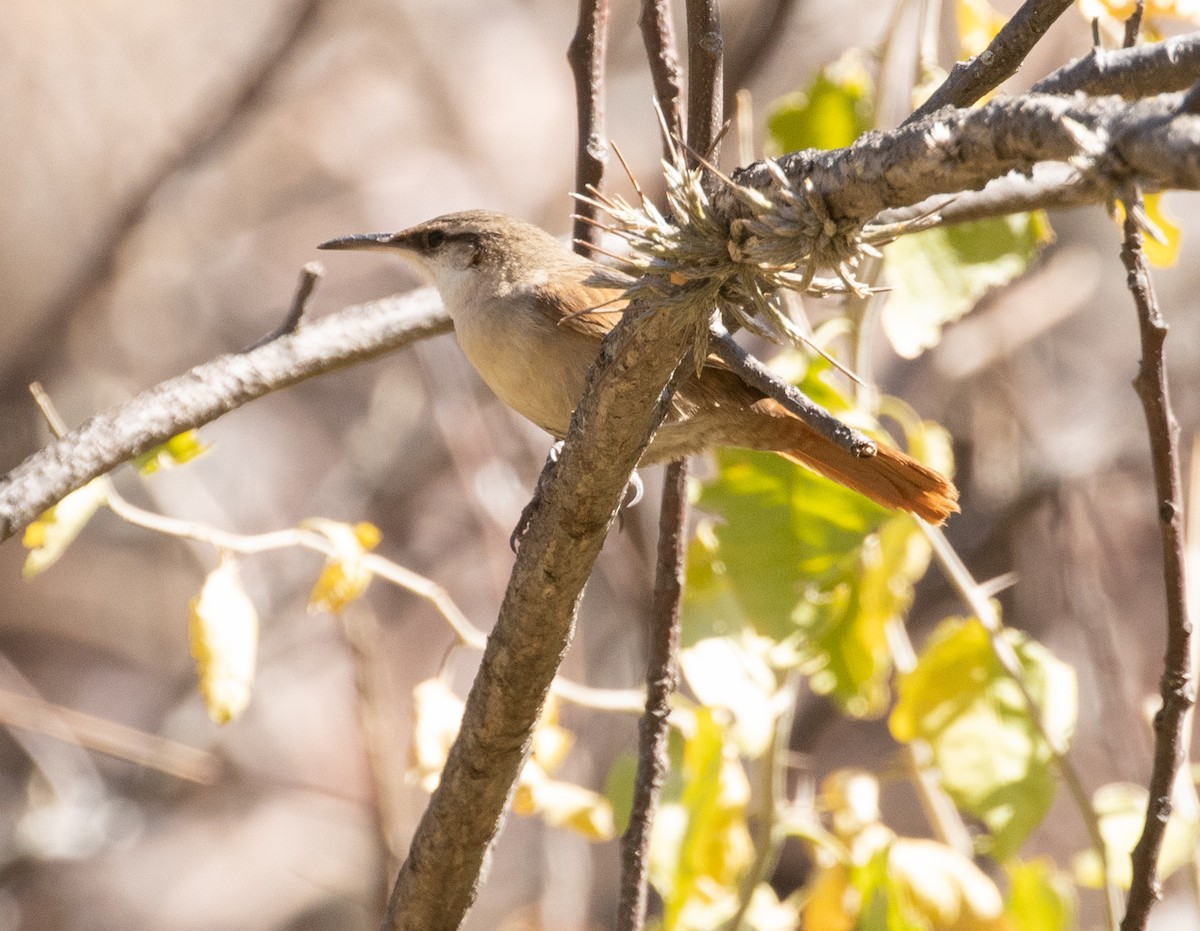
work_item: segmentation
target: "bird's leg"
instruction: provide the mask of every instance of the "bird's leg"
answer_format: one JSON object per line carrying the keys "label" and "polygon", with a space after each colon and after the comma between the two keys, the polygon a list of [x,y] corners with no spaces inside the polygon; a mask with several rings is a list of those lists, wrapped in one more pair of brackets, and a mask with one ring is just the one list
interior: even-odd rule
{"label": "bird's leg", "polygon": [[544,484],[552,473],[563,445],[563,441],[558,440],[550,448],[545,463],[538,478],[533,495],[523,509],[516,526],[509,538],[510,547],[515,554],[518,550],[521,540],[526,532],[534,514],[540,504]]}

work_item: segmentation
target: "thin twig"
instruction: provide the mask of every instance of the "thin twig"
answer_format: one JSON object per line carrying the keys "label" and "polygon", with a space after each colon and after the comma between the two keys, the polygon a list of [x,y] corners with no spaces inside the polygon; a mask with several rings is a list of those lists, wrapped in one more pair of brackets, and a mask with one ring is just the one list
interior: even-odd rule
{"label": "thin twig", "polygon": [[[567,58],[573,73],[576,93],[578,126],[577,139],[575,191],[581,192],[594,188],[599,190],[604,173],[608,151],[605,126],[605,58],[609,12],[609,0],[580,0],[577,28],[568,49]],[[581,252],[599,239],[598,229],[585,223],[584,217],[595,219],[597,209],[584,201],[577,206],[580,216],[575,217],[573,237]]]}
{"label": "thin twig", "polygon": [[218,758],[208,752],[192,747],[112,721],[6,689],[0,689],[0,723],[8,727],[20,728],[44,734],[185,780],[205,784],[216,783],[221,767]]}
{"label": "thin twig", "polygon": [[778,402],[822,436],[859,458],[874,455],[877,449],[875,442],[859,431],[845,424],[806,396],[798,389],[780,380],[761,362],[748,353],[719,327],[715,326],[709,349],[750,384]]}
{"label": "thin twig", "polygon": [[[682,109],[682,76],[675,43],[670,0],[642,0],[639,24],[647,54],[656,100],[671,132],[678,136],[683,136]],[[663,139],[664,155],[669,156],[669,139]]]}
{"label": "thin twig", "polygon": [[0,479],[0,541],[9,538],[74,489],[185,430],[206,424],[250,401],[310,377],[368,360],[420,339],[450,331],[451,323],[434,288],[421,289],[350,308],[314,321],[292,334],[248,352],[223,355],[155,386],[123,404],[95,416],[32,456]]}
{"label": "thin twig", "polygon": [[297,330],[306,311],[309,300],[319,280],[324,274],[324,267],[319,262],[308,262],[302,268],[297,288],[284,319],[278,327],[242,351],[248,352],[282,337],[293,333]]}
{"label": "thin twig", "polygon": [[687,140],[693,150],[718,161],[716,154],[709,151],[716,140],[723,123],[723,55],[724,43],[717,0],[686,0],[688,93],[687,102]]}
{"label": "thin twig", "polygon": [[1073,0],[1027,0],[997,34],[983,52],[966,62],[957,62],[946,79],[923,104],[904,121],[905,125],[921,119],[946,106],[963,107],[973,104],[1014,74],[1032,49],[1058,17],[1072,5]]}
{"label": "thin twig", "polygon": [[668,722],[672,697],[679,680],[678,652],[680,636],[679,619],[686,547],[687,485],[687,460],[675,460],[666,466],[661,510],[655,587],[648,645],[646,706],[639,727],[638,765],[629,825],[621,840],[622,871],[617,921],[618,931],[640,931],[644,927],[648,897],[648,856],[651,832],[660,791],[668,770]]}
{"label": "thin twig", "polygon": [[1158,858],[1172,805],[1173,784],[1185,754],[1183,736],[1187,715],[1194,702],[1194,684],[1191,672],[1192,629],[1187,605],[1184,532],[1184,507],[1178,449],[1179,428],[1171,407],[1164,351],[1167,325],[1161,313],[1150,276],[1137,217],[1143,211],[1141,193],[1136,190],[1125,202],[1124,239],[1120,255],[1127,272],[1127,282],[1137,310],[1142,356],[1134,386],[1142,403],[1149,433],[1163,558],[1167,614],[1166,650],[1161,685],[1162,706],[1154,718],[1155,747],[1145,825],[1131,858],[1133,869],[1127,910],[1121,925],[1122,931],[1144,931],[1151,909],[1162,893],[1157,877]]}
{"label": "thin twig", "polygon": [[[649,627],[645,709],[639,724],[638,760],[629,823],[621,841],[621,875],[616,927],[622,931],[642,931],[647,914],[650,840],[661,789],[669,768],[668,745],[671,700],[679,681],[680,614],[686,547],[688,461],[680,458],[666,466],[660,511],[655,586]],[[670,132],[682,133],[680,76],[668,0],[643,3],[641,28],[657,97],[658,111],[668,130],[663,137],[664,157],[670,157]],[[643,202],[645,197],[622,157],[621,161]]]}

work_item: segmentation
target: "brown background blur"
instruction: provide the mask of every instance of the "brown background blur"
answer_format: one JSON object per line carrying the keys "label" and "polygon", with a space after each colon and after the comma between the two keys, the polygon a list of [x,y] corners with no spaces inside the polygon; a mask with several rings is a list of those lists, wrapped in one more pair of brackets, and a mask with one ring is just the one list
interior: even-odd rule
{"label": "brown background blur", "polygon": [[[71,424],[274,328],[316,243],[346,233],[395,229],[456,208],[495,208],[567,232],[573,171],[574,95],[564,55],[576,17],[572,3],[271,0],[132,4],[116,0],[6,0],[0,27],[0,468],[9,469],[48,439],[24,386],[40,378]],[[264,621],[256,695],[243,721],[218,730],[196,697],[186,638],[186,604],[213,563],[211,553],[129,527],[102,513],[51,571],[22,583],[20,544],[0,546],[0,685],[213,751],[225,762],[218,783],[201,787],[24,731],[0,733],[0,929],[373,929],[389,877],[357,718],[352,657],[336,621],[304,612],[320,560],[290,553],[246,560],[243,575]],[[1059,240],[1024,284],[990,299],[928,356],[908,364],[880,354],[883,384],[955,432],[965,507],[949,532],[980,579],[1015,569],[1020,583],[1004,597],[1008,622],[1031,631],[1079,668],[1082,708],[1075,758],[1092,788],[1113,779],[1146,780],[1149,741],[1142,711],[1161,657],[1162,601],[1144,425],[1130,383],[1138,357],[1136,325],[1117,259],[1118,229],[1096,208],[1054,216]],[[445,336],[378,363],[313,381],[251,405],[203,430],[214,451],[186,469],[143,482],[123,473],[119,484],[138,503],[245,533],[288,527],[309,516],[375,521],[385,533],[380,552],[442,584],[476,625],[490,627],[512,562],[506,541],[546,451],[546,437],[499,407]],[[616,844],[596,846],[528,819],[511,818],[470,928],[606,928],[613,914]],[[873,0],[737,0],[724,4],[730,90],[750,86],[759,113],[849,46],[878,42],[892,4]],[[597,686],[629,686],[639,682],[658,476],[647,475],[651,496],[609,543],[590,587],[567,673]],[[382,625],[401,748],[408,747],[412,684],[435,673],[452,638],[428,604],[376,582],[367,603]],[[1197,198],[1170,199],[1186,228],[1182,261],[1156,278],[1172,329],[1167,349],[1186,451],[1200,414]],[[645,178],[653,178],[658,147],[633,2],[616,0],[611,17],[609,131]],[[805,697],[795,740],[819,773],[846,763],[881,769],[893,753],[881,723],[849,723]],[[563,721],[580,735],[563,777],[599,787],[614,757],[633,747],[634,720],[567,707]],[[412,282],[404,268],[377,257],[329,255],[312,314],[401,290]],[[1087,24],[1068,12],[1012,88],[1018,89],[1088,46]],[[1072,809],[1060,802],[1032,845],[1064,861],[1083,841]],[[959,606],[932,574],[914,612],[914,636]],[[890,788],[890,816],[901,831],[925,830],[904,787]],[[411,829],[427,797],[407,788],[399,799],[402,833]],[[462,694],[478,657],[461,651],[451,661]]]}

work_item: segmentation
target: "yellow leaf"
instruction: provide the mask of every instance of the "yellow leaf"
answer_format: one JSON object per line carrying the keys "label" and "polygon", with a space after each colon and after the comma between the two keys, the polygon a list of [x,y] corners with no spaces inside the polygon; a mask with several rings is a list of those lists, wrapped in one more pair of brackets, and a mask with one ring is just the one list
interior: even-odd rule
{"label": "yellow leaf", "polygon": [[947,931],[1000,931],[1008,927],[1003,912],[1003,899],[996,885],[970,860],[956,851],[935,841],[923,839],[899,838],[893,844],[889,853],[889,869],[895,881],[905,887],[914,910],[924,917],[931,928]]}
{"label": "yellow leaf", "polygon": [[24,547],[30,551],[23,566],[22,574],[25,579],[33,578],[57,561],[99,508],[105,504],[105,496],[101,479],[96,479],[71,493],[46,511],[26,528],[22,540]]}
{"label": "yellow leaf", "polygon": [[[1098,18],[1124,21],[1131,15],[1136,7],[1136,0],[1078,0],[1078,8],[1083,17],[1089,21]],[[1200,3],[1195,0],[1148,0],[1145,4],[1145,15],[1151,18],[1162,17],[1200,21]]]}
{"label": "yellow leaf", "polygon": [[374,548],[382,537],[377,527],[369,523],[360,523],[353,526],[344,523],[318,518],[302,522],[301,527],[321,533],[334,545],[335,554],[329,557],[310,595],[308,611],[340,614],[349,603],[364,595],[373,575],[363,564],[362,558],[367,550]]}
{"label": "yellow leaf", "polygon": [[961,53],[965,59],[982,53],[1006,22],[1006,18],[995,11],[988,0],[956,0],[956,15]]}
{"label": "yellow leaf", "polygon": [[[1144,195],[1144,214],[1155,232],[1144,235],[1143,246],[1147,259],[1151,265],[1161,268],[1173,267],[1178,260],[1182,237],[1182,231],[1175,217],[1166,210],[1162,193]],[[1115,220],[1120,224],[1124,223],[1125,214],[1123,202],[1117,201]]]}
{"label": "yellow leaf", "polygon": [[571,783],[548,778],[539,767],[527,765],[522,773],[514,800],[514,811],[521,814],[538,814],[549,826],[569,828],[594,841],[610,840],[615,834],[612,807],[607,799],[595,792]]}
{"label": "yellow leaf", "polygon": [[242,587],[235,560],[225,558],[207,577],[198,596],[191,600],[189,624],[191,651],[197,665],[200,690],[211,718],[218,724],[225,724],[239,716],[249,703],[254,678],[258,632],[258,619],[253,604]]}
{"label": "yellow leaf", "polygon": [[191,429],[176,435],[164,443],[154,447],[133,460],[134,466],[144,475],[149,475],[161,469],[182,465],[208,452],[209,446],[201,442],[198,431]]}

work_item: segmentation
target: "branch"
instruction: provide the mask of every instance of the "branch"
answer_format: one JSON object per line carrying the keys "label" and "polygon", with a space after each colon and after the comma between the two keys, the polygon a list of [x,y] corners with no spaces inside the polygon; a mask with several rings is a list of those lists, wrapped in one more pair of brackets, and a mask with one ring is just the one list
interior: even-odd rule
{"label": "branch", "polygon": [[875,442],[859,431],[847,425],[810,399],[796,387],[783,381],[733,340],[731,336],[721,328],[715,327],[709,347],[720,359],[749,384],[775,400],[822,436],[854,455],[861,457],[874,455],[877,449]]}
{"label": "branch", "polygon": [[1162,893],[1157,877],[1158,858],[1171,810],[1174,782],[1185,753],[1183,738],[1187,714],[1195,701],[1191,669],[1192,629],[1187,608],[1184,532],[1184,508],[1178,450],[1179,428],[1171,407],[1164,352],[1167,326],[1159,308],[1143,248],[1138,219],[1143,209],[1141,194],[1136,191],[1125,203],[1124,240],[1120,254],[1137,311],[1143,358],[1133,385],[1142,403],[1149,431],[1164,568],[1167,609],[1167,641],[1161,685],[1162,706],[1154,718],[1155,748],[1145,826],[1132,855],[1133,872],[1127,910],[1121,925],[1122,931],[1144,931],[1151,909]]}
{"label": "branch", "polygon": [[[680,610],[685,570],[688,461],[684,458],[671,461],[666,467],[660,512],[655,585],[648,645],[645,710],[639,725],[638,761],[629,824],[621,839],[621,873],[617,920],[618,931],[643,931],[647,914],[650,842],[661,790],[669,768],[668,747],[671,700],[679,681]],[[643,7],[642,29],[649,63],[658,95],[657,104],[669,130],[663,140],[664,157],[670,157],[670,132],[682,133],[679,78],[670,23],[669,4],[664,0],[648,2]],[[714,66],[703,69],[708,83],[701,85],[692,71],[690,107],[709,116],[691,124],[691,145],[708,152],[721,117],[721,53],[717,51]],[[704,52],[700,45],[706,35],[721,33],[715,4],[703,10],[704,20],[693,18],[701,11],[689,2],[687,23],[690,65]],[[651,29],[651,9],[656,29]]]}
{"label": "branch", "polygon": [[724,43],[717,0],[685,0],[688,35],[688,63],[687,138],[695,150],[697,141],[704,147],[696,150],[706,157],[723,124],[723,53]]}
{"label": "branch", "polygon": [[245,353],[224,355],[149,389],[124,404],[93,417],[67,435],[30,456],[0,481],[0,542],[17,533],[49,507],[80,486],[187,429],[198,427],[252,400],[316,375],[371,359],[420,339],[449,331],[452,327],[433,288],[424,289],[346,309],[301,327],[297,332]]}
{"label": "branch", "polygon": [[678,307],[664,314],[634,302],[604,342],[572,421],[570,433],[525,532],[501,610],[465,708],[461,729],[393,890],[384,927],[393,931],[435,931],[458,928],[484,879],[484,867],[499,830],[551,681],[571,638],[579,600],[629,478],[669,406],[678,379],[689,363],[681,364],[679,346],[690,345],[698,314]]}
{"label": "branch", "polygon": [[1027,0],[997,34],[983,52],[966,62],[957,62],[946,79],[923,104],[906,119],[903,126],[918,121],[946,106],[963,107],[970,106],[1014,74],[1032,49],[1061,14],[1072,5],[1073,0]]}
{"label": "branch", "polygon": [[[575,191],[583,192],[592,188],[599,189],[603,176],[609,147],[605,131],[604,88],[609,0],[580,0],[579,17],[576,31],[568,49],[567,58],[573,73],[576,92],[578,122]],[[577,215],[574,222],[573,237],[575,241],[595,244],[599,232],[595,225],[596,209],[587,202],[577,201],[576,206]]]}
{"label": "branch", "polygon": [[680,636],[679,621],[686,549],[687,483],[687,460],[675,460],[667,465],[662,499],[654,597],[647,664],[647,694],[645,712],[639,724],[638,765],[629,825],[621,840],[622,869],[617,920],[618,931],[639,931],[644,927],[648,895],[648,857],[651,833],[661,789],[669,768],[668,749],[670,703],[679,681],[678,655]]}
{"label": "branch", "polygon": [[647,54],[656,100],[670,130],[679,136],[683,136],[681,106],[683,93],[681,72],[675,44],[670,5],[670,0],[643,0],[639,24]]}
{"label": "branch", "polygon": [[[868,133],[849,148],[828,151],[806,150],[781,157],[775,162],[797,188],[808,182],[834,219],[868,219],[888,208],[908,207],[934,195],[982,189],[990,181],[1014,172],[1028,173],[1040,162],[1071,162],[1083,178],[1095,178],[1114,189],[1135,180],[1153,188],[1197,189],[1200,185],[1200,118],[1189,111],[1192,95],[1170,94],[1131,103],[1117,97],[1089,98],[1036,95],[996,101],[972,110],[945,110],[887,133]],[[779,183],[766,163],[760,161],[734,174],[734,181],[768,196]],[[727,186],[713,192],[714,209],[729,221],[748,216],[752,209]]]}
{"label": "branch", "polygon": [[1032,86],[1031,93],[1065,93],[1083,92],[1095,96],[1114,94],[1132,98],[1186,90],[1200,79],[1200,32],[1173,37],[1156,43],[1117,50],[1094,48],[1087,54],[1061,67]]}

